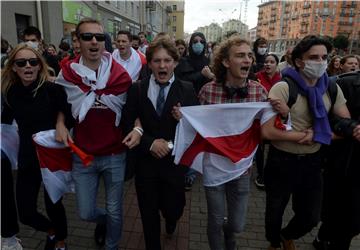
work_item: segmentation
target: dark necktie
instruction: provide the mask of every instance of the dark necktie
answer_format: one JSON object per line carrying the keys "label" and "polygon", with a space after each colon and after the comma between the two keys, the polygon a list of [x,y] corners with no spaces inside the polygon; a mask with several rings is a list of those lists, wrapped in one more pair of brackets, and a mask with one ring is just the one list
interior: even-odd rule
{"label": "dark necktie", "polygon": [[160,88],[156,103],[156,111],[159,116],[162,114],[165,102],[165,89],[169,84],[170,83],[161,84],[156,81]]}

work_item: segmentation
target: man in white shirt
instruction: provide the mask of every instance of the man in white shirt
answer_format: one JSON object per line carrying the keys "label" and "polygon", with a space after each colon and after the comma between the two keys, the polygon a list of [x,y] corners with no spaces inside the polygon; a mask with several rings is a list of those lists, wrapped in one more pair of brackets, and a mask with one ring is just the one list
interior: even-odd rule
{"label": "man in white shirt", "polygon": [[143,54],[137,51],[132,48],[132,36],[130,31],[118,31],[116,43],[117,48],[112,54],[113,58],[122,66],[124,67],[130,76],[133,82],[139,80],[139,76],[143,65],[146,64],[146,60]]}

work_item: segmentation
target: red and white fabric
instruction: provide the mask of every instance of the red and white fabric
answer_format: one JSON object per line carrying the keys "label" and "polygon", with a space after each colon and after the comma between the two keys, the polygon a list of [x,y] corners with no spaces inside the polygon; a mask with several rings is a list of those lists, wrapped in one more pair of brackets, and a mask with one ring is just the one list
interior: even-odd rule
{"label": "red and white fabric", "polygon": [[175,163],[188,166],[203,174],[203,184],[206,186],[214,186],[222,184],[238,177],[245,173],[249,169],[252,164],[254,156],[261,138],[261,133],[260,129],[261,125],[275,115],[270,104],[266,102],[250,102],[248,103],[218,104],[185,107],[179,108],[182,114],[182,118],[177,127],[174,145],[173,155],[175,155]]}
{"label": "red and white fabric", "polygon": [[143,62],[143,61],[140,55],[137,51],[132,48],[130,48],[131,50],[131,54],[129,58],[125,60],[121,58],[120,53],[118,49],[115,49],[113,53],[112,52],[113,59],[126,69],[126,70],[130,76],[133,82],[138,80],[139,78],[140,72],[142,68]]}
{"label": "red and white fabric", "polygon": [[64,143],[60,143],[55,140],[55,130],[48,130],[39,132],[33,135],[33,140],[35,145],[41,171],[43,182],[46,189],[52,202],[55,203],[67,192],[73,192],[73,184],[71,175],[72,163],[72,155],[69,147],[65,147]]}
{"label": "red and white fabric", "polygon": [[17,169],[18,158],[19,146],[20,141],[19,140],[18,129],[16,125],[2,124],[1,125],[1,150],[5,153],[9,160],[13,169]]}
{"label": "red and white fabric", "polygon": [[111,54],[107,52],[104,52],[101,59],[101,63],[97,71],[97,72],[83,65],[82,57],[77,57],[75,60],[67,62],[62,68],[56,80],[57,84],[64,86],[67,95],[68,101],[72,106],[72,111],[73,117],[81,123],[84,119],[87,113],[96,101],[105,105],[115,113],[116,115],[115,125],[118,126],[120,122],[122,108],[126,101],[126,92],[131,84],[131,78],[123,67],[117,63],[113,61]]}

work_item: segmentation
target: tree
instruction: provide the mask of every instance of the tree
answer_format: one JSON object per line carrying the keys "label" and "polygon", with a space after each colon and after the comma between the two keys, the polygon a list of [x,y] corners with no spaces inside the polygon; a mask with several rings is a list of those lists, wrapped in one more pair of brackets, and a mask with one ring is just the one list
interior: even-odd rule
{"label": "tree", "polygon": [[343,35],[337,35],[334,39],[334,47],[339,49],[344,50],[348,47],[349,43],[349,41],[347,37]]}

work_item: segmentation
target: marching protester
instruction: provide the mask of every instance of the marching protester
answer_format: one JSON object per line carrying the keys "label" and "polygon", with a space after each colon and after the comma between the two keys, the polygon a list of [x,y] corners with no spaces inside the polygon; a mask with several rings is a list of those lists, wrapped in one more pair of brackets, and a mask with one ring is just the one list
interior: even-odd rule
{"label": "marching protester", "polygon": [[[345,100],[341,90],[335,85],[336,94],[333,103],[330,97],[334,94],[328,94],[330,87],[326,71],[328,54],[331,50],[331,46],[328,41],[315,36],[307,36],[296,45],[292,53],[292,60],[295,68],[289,68],[283,72],[283,76],[291,80],[278,82],[270,90],[269,95],[270,101],[275,106],[287,103],[290,109],[288,114],[282,114],[283,119],[291,119],[292,125],[292,131],[285,131],[279,130],[274,127],[275,116],[262,126],[263,137],[271,141],[266,168],[264,173],[266,196],[266,206],[265,223],[266,237],[270,244],[269,250],[280,249],[282,243],[284,250],[296,250],[294,241],[312,230],[319,223],[320,216],[322,185],[322,177],[321,173],[322,159],[320,149],[322,144],[329,145],[332,138],[332,133],[328,117],[328,111],[342,117],[349,117],[349,112],[346,107]],[[286,226],[282,229],[282,221],[285,209],[289,201],[292,196],[292,208],[295,214]],[[289,89],[294,88],[298,89],[293,104],[288,103],[292,91]]]}
{"label": "marching protester", "polygon": [[128,131],[132,130],[135,119],[139,117],[143,130],[136,129],[143,133],[137,154],[137,161],[135,169],[135,184],[145,239],[146,250],[162,250],[160,236],[161,227],[159,210],[165,219],[166,233],[170,236],[175,232],[177,223],[183,213],[185,204],[184,181],[184,176],[187,169],[183,166],[175,166],[173,157],[171,153],[177,122],[172,112],[174,107],[180,106],[196,105],[198,101],[191,83],[180,81],[174,73],[179,57],[178,51],[171,41],[162,37],[153,41],[147,49],[146,54],[148,65],[152,72],[151,76],[132,86],[128,93],[128,97],[123,116]]}
{"label": "marching protester", "polygon": [[203,85],[213,79],[214,75],[209,67],[209,59],[205,55],[206,49],[207,51],[206,44],[206,40],[204,34],[198,32],[194,32],[191,36],[188,49],[188,56],[183,59],[176,69],[176,73],[180,79],[191,82],[193,83],[196,93],[198,93]]}
{"label": "marching protester", "polygon": [[256,40],[253,45],[253,50],[255,57],[255,63],[253,67],[253,72],[256,73],[262,70],[264,66],[265,54],[266,56],[267,48],[267,40],[264,38],[261,37],[257,39]]}
{"label": "marching protester", "polygon": [[[223,172],[223,177],[208,183],[204,180],[203,183],[207,202],[208,218],[207,232],[210,249],[215,250],[223,249],[222,242],[222,232],[223,230],[225,241],[225,249],[230,250],[236,249],[236,243],[235,234],[244,230],[250,185],[250,170],[245,171],[242,175],[240,169],[228,169],[221,171],[222,167],[214,162],[206,165],[203,170],[203,176],[209,176],[213,173],[220,171]],[[240,39],[236,35],[221,43],[215,55],[212,67],[217,81],[213,81],[203,86],[199,94],[199,100],[202,105],[209,104],[251,102],[263,102],[267,100],[267,93],[264,87],[257,82],[247,79],[253,58],[253,54],[251,50],[249,41]],[[227,220],[224,222],[225,212],[225,207],[227,207]]]}
{"label": "marching protester", "polygon": [[[266,54],[264,64],[264,69],[256,73],[257,78],[259,83],[269,92],[272,86],[276,83],[281,80],[281,75],[278,70],[279,58],[274,54]],[[255,180],[256,187],[263,188],[264,186],[264,179],[263,175],[264,161],[264,143],[260,143],[256,156],[256,166],[258,175]]]}
{"label": "marching protester", "polygon": [[321,219],[322,223],[317,236],[313,243],[314,247],[319,250],[349,250],[352,238],[360,233],[360,184],[359,186],[360,170],[359,165],[360,157],[360,71],[340,75],[336,83],[339,85],[347,101],[346,104],[351,115],[351,119],[340,119],[333,127],[334,132],[344,139],[334,140],[328,149],[327,154],[327,159],[324,171],[324,196],[322,206],[322,214]]}
{"label": "marching protester", "polygon": [[146,63],[146,59],[144,55],[136,50],[132,48],[132,34],[128,31],[119,31],[117,34],[117,41],[116,39],[117,48],[112,54],[114,60],[120,64],[128,73],[132,79],[133,82],[139,80],[140,72],[142,68]]}
{"label": "marching protester", "polygon": [[[59,117],[57,125],[58,131],[57,139],[67,144],[67,140],[73,140],[77,146],[86,153],[94,155],[94,161],[86,168],[80,158],[74,154],[72,174],[75,184],[76,198],[80,219],[97,223],[94,235],[97,244],[104,245],[107,250],[117,249],[122,231],[122,201],[125,166],[125,146],[122,142],[125,135],[119,126],[122,112],[122,107],[126,100],[126,92],[131,85],[131,79],[126,70],[113,60],[111,54],[105,51],[105,34],[101,23],[94,19],[83,18],[76,27],[76,33],[79,40],[81,56],[63,65],[62,70],[56,80],[57,84],[63,85],[67,94],[67,100],[72,106],[72,115],[76,120],[73,133],[73,139],[64,125],[64,117]],[[104,180],[105,190],[105,209],[97,207],[96,200],[101,176]]]}
{"label": "marching protester", "polygon": [[359,70],[359,62],[356,56],[354,55],[346,55],[340,59],[340,65],[341,73],[346,73]]}
{"label": "marching protester", "polygon": [[278,70],[281,72],[285,69],[289,67],[293,67],[291,58],[291,54],[293,50],[293,47],[292,46],[288,48],[287,49],[284,56],[283,56],[285,60],[280,62],[278,65]]}
{"label": "marching protester", "polygon": [[328,76],[336,76],[340,74],[341,74],[340,62],[341,58],[342,57],[335,55],[337,56],[332,57],[328,65],[327,72]]}
{"label": "marching protester", "polygon": [[32,139],[32,135],[42,130],[54,129],[56,124],[57,118],[60,113],[66,116],[70,115],[70,107],[66,102],[66,95],[63,89],[59,86],[47,81],[49,78],[48,67],[41,54],[36,50],[26,44],[19,44],[11,53],[7,64],[2,72],[2,92],[4,99],[4,106],[1,117],[3,123],[10,124],[15,120],[18,126],[18,130],[20,138],[20,142],[18,158],[18,169],[16,185],[16,198],[18,211],[20,220],[23,224],[28,225],[39,231],[47,232],[45,250],[62,250],[66,249],[65,241],[67,237],[67,221],[64,207],[61,199],[54,204],[49,197],[48,192],[44,189],[45,206],[48,218],[37,211],[37,204],[39,191],[42,179],[39,164]]}

